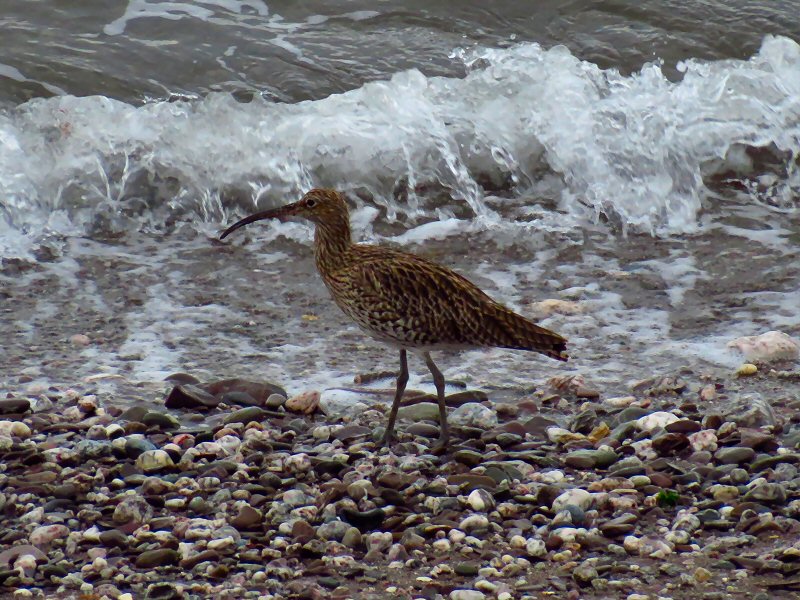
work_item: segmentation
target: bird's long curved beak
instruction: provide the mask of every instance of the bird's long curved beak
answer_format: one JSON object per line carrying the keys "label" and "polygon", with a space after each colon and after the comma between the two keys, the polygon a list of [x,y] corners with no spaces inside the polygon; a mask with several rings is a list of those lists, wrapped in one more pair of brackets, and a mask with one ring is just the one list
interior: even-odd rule
{"label": "bird's long curved beak", "polygon": [[296,202],[284,206],[252,214],[240,220],[226,229],[220,236],[220,239],[223,239],[236,230],[254,222],[267,219],[277,219],[282,221],[286,218],[296,214],[300,206],[300,202]]}

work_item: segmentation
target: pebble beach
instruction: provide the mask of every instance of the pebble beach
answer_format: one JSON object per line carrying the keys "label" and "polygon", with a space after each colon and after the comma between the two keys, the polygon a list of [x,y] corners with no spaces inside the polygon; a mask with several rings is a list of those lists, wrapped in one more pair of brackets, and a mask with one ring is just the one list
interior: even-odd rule
{"label": "pebble beach", "polygon": [[[438,435],[435,399],[421,391],[408,390],[400,413],[399,441],[389,450],[376,447],[392,395],[390,373],[358,374],[351,388],[287,394],[279,383],[234,379],[205,382],[178,372],[159,384],[120,386],[124,400],[92,391],[103,377],[89,377],[66,389],[34,382],[34,372],[18,375],[17,388],[0,401],[0,510],[0,586],[10,598],[141,598],[366,599],[532,600],[541,598],[654,600],[661,599],[796,598],[800,590],[800,371],[785,362],[770,366],[745,363],[735,371],[716,375],[685,368],[673,374],[632,382],[629,395],[609,397],[584,376],[553,377],[548,384],[513,403],[493,401],[484,391],[462,389],[447,396],[454,439],[449,453],[438,457],[427,452]],[[87,336],[75,336],[73,344],[89,343]]]}

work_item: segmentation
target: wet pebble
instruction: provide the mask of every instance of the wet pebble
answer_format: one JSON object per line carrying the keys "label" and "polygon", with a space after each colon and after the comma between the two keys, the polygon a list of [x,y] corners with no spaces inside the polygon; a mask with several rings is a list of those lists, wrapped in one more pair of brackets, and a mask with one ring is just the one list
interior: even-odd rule
{"label": "wet pebble", "polygon": [[486,596],[482,591],[461,589],[459,590],[453,590],[449,596],[450,600],[485,600]]}
{"label": "wet pebble", "polygon": [[[401,406],[398,411],[398,419],[416,422],[421,421],[434,421],[438,422],[439,418],[439,409],[437,403],[427,402],[421,402],[416,404],[405,406]],[[449,422],[453,424],[452,419],[448,418]]]}
{"label": "wet pebble", "polygon": [[552,509],[557,512],[563,510],[569,505],[573,505],[578,507],[583,510],[588,510],[592,502],[592,494],[585,490],[579,488],[575,488],[565,492],[554,499],[552,505]]}
{"label": "wet pebble", "polygon": [[37,547],[45,547],[57,540],[65,538],[69,534],[69,530],[66,526],[59,524],[53,524],[36,527],[27,538],[30,544]]}
{"label": "wet pebble", "polygon": [[636,420],[636,424],[637,428],[643,431],[650,432],[660,428],[663,429],[668,425],[676,422],[680,419],[672,413],[660,411],[645,415]]}
{"label": "wet pebble", "polygon": [[0,421],[0,435],[4,435],[25,440],[31,436],[31,429],[27,424],[20,421],[9,421]]}
{"label": "wet pebble", "polygon": [[224,418],[223,423],[227,425],[240,423],[245,424],[252,422],[260,422],[264,420],[267,415],[266,411],[258,406],[251,406],[236,410],[230,413]]}
{"label": "wet pebble", "polygon": [[287,410],[298,413],[305,414],[310,414],[316,411],[320,403],[320,393],[317,391],[307,391],[287,399],[284,404]]}
{"label": "wet pebble", "polygon": [[754,486],[744,495],[743,500],[748,501],[754,501],[763,502],[769,504],[785,504],[787,497],[787,493],[785,488],[782,484],[765,482]]}
{"label": "wet pebble", "polygon": [[226,394],[236,392],[248,395],[256,401],[256,406],[264,406],[269,396],[275,394],[287,397],[286,391],[280,386],[270,382],[252,381],[238,378],[230,379],[216,381],[203,386],[204,391],[216,397],[221,397]]}
{"label": "wet pebble", "polygon": [[188,384],[174,386],[165,399],[165,407],[171,409],[197,409],[208,410],[214,408],[219,405],[220,400],[196,385]]}
{"label": "wet pebble", "polygon": [[496,426],[498,422],[497,413],[492,409],[479,403],[469,402],[458,407],[449,415],[448,420],[452,425],[461,427],[470,426],[485,429],[490,429]]}
{"label": "wet pebble", "polygon": [[286,397],[280,394],[272,394],[265,400],[265,407],[272,410],[276,410],[282,407],[285,403],[287,399]]}
{"label": "wet pebble", "polygon": [[564,458],[565,465],[577,469],[607,468],[616,462],[619,457],[613,450],[592,450],[578,450],[568,453]]}
{"label": "wet pebble", "polygon": [[175,464],[170,456],[166,451],[158,449],[159,450],[148,450],[140,454],[136,459],[136,467],[145,473],[152,473],[167,470],[173,468]]}
{"label": "wet pebble", "polygon": [[10,399],[0,399],[0,415],[6,415],[23,414],[27,412],[31,409],[31,404],[28,399],[20,398],[14,398]]}
{"label": "wet pebble", "polygon": [[738,338],[728,343],[728,347],[733,348],[741,352],[746,361],[752,362],[767,363],[782,361],[796,360],[800,354],[800,342],[783,332],[779,331],[769,331],[757,336],[748,336]]}
{"label": "wet pebble", "polygon": [[493,496],[490,493],[483,489],[476,489],[471,492],[468,497],[466,502],[472,509],[478,512],[488,512],[494,509],[495,503]]}
{"label": "wet pebble", "polygon": [[81,460],[94,460],[106,457],[111,456],[113,449],[110,442],[102,440],[93,440],[87,439],[79,441],[76,445],[75,448]]}
{"label": "wet pebble", "polygon": [[142,552],[136,559],[135,563],[137,568],[144,569],[150,569],[158,567],[169,566],[178,564],[180,557],[177,551],[167,548],[159,548]]}
{"label": "wet pebble", "polygon": [[231,519],[231,525],[240,530],[245,530],[253,528],[261,524],[263,517],[262,513],[258,510],[250,506],[246,505],[240,508],[238,513],[235,517]]}
{"label": "wet pebble", "polygon": [[337,421],[348,420],[366,411],[368,407],[362,400],[361,396],[357,394],[343,390],[334,390],[326,390],[321,393],[318,406],[321,411],[333,422]]}
{"label": "wet pebble", "polygon": [[721,448],[714,455],[717,461],[723,464],[739,464],[748,463],[753,460],[756,455],[755,451],[753,449],[744,447],[727,447]]}

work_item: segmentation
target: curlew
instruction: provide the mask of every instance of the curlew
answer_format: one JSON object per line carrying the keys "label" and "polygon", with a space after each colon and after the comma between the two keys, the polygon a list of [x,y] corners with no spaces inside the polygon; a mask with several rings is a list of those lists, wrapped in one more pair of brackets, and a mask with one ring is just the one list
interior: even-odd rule
{"label": "curlew", "polygon": [[408,379],[407,352],[412,351],[421,355],[432,375],[437,394],[440,423],[440,437],[434,449],[444,451],[449,441],[445,395],[445,380],[429,354],[435,350],[457,350],[494,347],[534,351],[561,361],[568,360],[565,338],[526,319],[494,300],[461,275],[445,267],[412,254],[376,245],[356,244],[352,242],[348,209],[341,193],[328,189],[312,189],[295,203],[253,214],[235,223],[221,234],[220,240],[243,226],[265,219],[305,218],[315,223],[314,254],[316,267],[339,308],[370,336],[399,350],[400,366],[395,395],[381,444],[389,445],[393,438],[397,414]]}

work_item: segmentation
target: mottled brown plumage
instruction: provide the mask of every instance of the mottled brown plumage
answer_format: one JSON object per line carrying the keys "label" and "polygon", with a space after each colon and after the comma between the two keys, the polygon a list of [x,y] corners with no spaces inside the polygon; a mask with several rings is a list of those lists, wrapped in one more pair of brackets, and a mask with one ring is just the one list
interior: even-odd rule
{"label": "mottled brown plumage", "polygon": [[440,447],[444,449],[449,439],[444,394],[444,379],[430,357],[430,350],[496,347],[535,351],[558,360],[567,360],[566,339],[528,320],[495,301],[462,276],[447,268],[412,254],[380,246],[352,243],[347,205],[339,192],[323,189],[310,190],[299,202],[249,216],[229,227],[220,237],[225,237],[235,230],[255,221],[272,218],[282,219],[297,216],[311,220],[316,224],[314,250],[316,265],[336,304],[368,334],[380,341],[399,348],[401,368],[394,401],[383,441],[387,444],[392,438],[395,419],[408,377],[406,351],[411,350],[421,353],[433,375],[438,397],[441,427]]}

